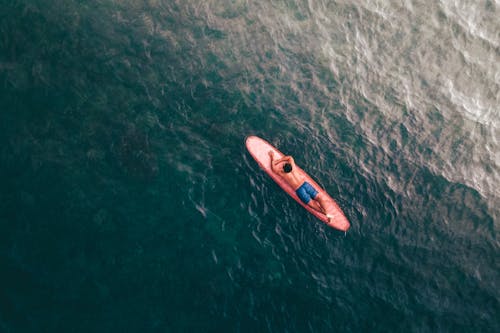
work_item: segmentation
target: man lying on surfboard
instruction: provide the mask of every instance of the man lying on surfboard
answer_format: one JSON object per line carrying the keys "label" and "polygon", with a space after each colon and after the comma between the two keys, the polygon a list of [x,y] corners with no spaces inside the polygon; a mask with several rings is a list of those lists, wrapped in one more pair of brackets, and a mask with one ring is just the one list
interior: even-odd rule
{"label": "man lying on surfboard", "polygon": [[[274,153],[271,149],[268,153],[271,160],[271,167],[272,171],[280,175],[295,191],[301,201],[315,210],[326,215],[328,219],[328,223],[331,223],[333,216],[326,214],[325,206],[323,202],[323,198],[322,194],[312,186],[309,182],[305,181],[302,175],[297,170],[294,160],[292,156],[285,156],[274,161]],[[282,164],[281,168],[278,164]]]}

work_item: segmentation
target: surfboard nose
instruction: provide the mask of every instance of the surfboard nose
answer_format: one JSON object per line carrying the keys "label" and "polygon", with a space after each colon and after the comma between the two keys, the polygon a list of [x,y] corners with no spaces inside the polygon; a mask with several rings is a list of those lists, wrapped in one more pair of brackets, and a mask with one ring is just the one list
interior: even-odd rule
{"label": "surfboard nose", "polygon": [[338,226],[338,230],[339,229],[342,231],[346,231],[350,228],[350,224],[346,218],[344,218],[343,221],[340,222]]}
{"label": "surfboard nose", "polygon": [[350,228],[350,224],[346,217],[341,213],[336,212],[333,214],[328,214],[327,217],[331,218],[330,221],[332,222],[327,222],[327,224],[331,227],[345,232]]}
{"label": "surfboard nose", "polygon": [[341,209],[336,202],[332,199],[328,197],[328,200],[324,200],[324,205],[326,209],[327,215],[326,213],[327,218],[331,218],[330,220],[331,222],[327,224],[334,228],[342,231],[346,231],[350,228],[350,224],[347,218],[344,214]]}

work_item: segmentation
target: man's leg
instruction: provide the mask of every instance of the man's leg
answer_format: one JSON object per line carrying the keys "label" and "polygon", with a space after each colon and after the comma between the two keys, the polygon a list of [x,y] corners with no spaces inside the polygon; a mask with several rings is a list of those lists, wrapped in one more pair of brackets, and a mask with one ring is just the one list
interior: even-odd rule
{"label": "man's leg", "polygon": [[320,207],[321,205],[322,213],[326,215],[328,220],[328,224],[330,224],[333,222],[334,216],[332,215],[327,214],[326,210],[324,207],[326,206],[324,202],[325,196],[324,198],[323,194],[318,194],[315,198],[315,200],[319,203]]}
{"label": "man's leg", "polygon": [[319,202],[314,199],[311,199],[308,204],[308,206],[309,206],[317,211],[321,213],[324,213],[324,211],[322,207]]}

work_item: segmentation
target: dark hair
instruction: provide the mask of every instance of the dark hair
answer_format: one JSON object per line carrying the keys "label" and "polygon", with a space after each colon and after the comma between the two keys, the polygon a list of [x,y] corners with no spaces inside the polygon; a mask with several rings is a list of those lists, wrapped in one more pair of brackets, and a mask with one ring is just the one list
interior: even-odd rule
{"label": "dark hair", "polygon": [[283,166],[283,171],[286,173],[288,173],[292,171],[292,165],[289,163],[285,163]]}

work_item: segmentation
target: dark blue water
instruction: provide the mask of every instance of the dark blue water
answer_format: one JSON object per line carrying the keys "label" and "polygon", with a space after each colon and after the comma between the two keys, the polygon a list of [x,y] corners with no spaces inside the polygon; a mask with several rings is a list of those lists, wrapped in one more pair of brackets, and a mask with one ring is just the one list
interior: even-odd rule
{"label": "dark blue water", "polygon": [[[499,3],[495,1],[264,1],[257,3],[242,0],[204,1],[17,1],[2,1],[0,13],[0,332],[500,332],[500,248],[498,238],[500,218],[500,104]],[[353,225],[346,234],[332,230],[306,212],[263,173],[245,150],[244,139],[249,134],[261,136],[295,158],[338,202]]]}

